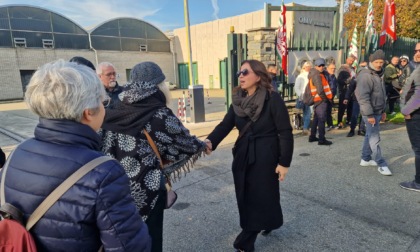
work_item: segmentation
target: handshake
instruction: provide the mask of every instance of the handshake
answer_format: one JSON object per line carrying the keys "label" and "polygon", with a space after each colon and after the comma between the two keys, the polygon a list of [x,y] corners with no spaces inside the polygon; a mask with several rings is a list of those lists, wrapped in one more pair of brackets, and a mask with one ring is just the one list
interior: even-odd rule
{"label": "handshake", "polygon": [[212,151],[212,144],[210,140],[209,139],[205,139],[204,141],[206,144],[206,148],[205,153],[208,155],[210,155]]}

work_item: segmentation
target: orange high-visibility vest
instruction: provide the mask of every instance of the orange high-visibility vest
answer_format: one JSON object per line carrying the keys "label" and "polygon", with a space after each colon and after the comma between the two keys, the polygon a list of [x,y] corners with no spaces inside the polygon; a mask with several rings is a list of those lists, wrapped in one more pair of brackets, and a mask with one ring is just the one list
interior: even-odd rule
{"label": "orange high-visibility vest", "polygon": [[[320,74],[321,76],[322,83],[323,89],[325,94],[328,99],[332,99],[332,92],[331,92],[329,84],[324,74]],[[318,94],[316,86],[312,83],[312,77],[309,81],[310,89],[311,87],[311,93],[313,97],[314,95],[314,101],[315,103],[321,101],[322,101],[322,99]]]}

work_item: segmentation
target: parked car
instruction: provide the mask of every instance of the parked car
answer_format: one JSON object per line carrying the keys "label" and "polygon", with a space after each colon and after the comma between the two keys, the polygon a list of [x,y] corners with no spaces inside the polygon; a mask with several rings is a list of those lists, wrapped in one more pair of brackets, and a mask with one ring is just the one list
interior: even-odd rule
{"label": "parked car", "polygon": [[165,82],[165,84],[167,84],[170,90],[174,90],[177,89],[177,85],[170,82]]}

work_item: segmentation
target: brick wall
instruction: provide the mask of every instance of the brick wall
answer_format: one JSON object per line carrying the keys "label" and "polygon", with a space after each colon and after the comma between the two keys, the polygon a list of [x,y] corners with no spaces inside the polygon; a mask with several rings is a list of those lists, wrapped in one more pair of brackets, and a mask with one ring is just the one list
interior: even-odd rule
{"label": "brick wall", "polygon": [[[24,97],[20,70],[36,70],[44,64],[59,59],[63,59],[68,60],[75,56],[81,56],[86,58],[96,65],[96,59],[95,52],[90,50],[55,50],[43,49],[21,48],[0,48],[0,86],[1,90],[0,95],[0,101],[15,100],[20,100]],[[118,81],[121,85],[127,83],[126,73],[126,69],[131,69],[136,64],[145,61],[152,61],[158,64],[162,69],[166,77],[166,81],[176,83],[176,69],[174,69],[173,58],[171,53],[135,52],[102,51],[98,51],[98,62],[107,61],[114,64],[118,73],[120,74]]]}

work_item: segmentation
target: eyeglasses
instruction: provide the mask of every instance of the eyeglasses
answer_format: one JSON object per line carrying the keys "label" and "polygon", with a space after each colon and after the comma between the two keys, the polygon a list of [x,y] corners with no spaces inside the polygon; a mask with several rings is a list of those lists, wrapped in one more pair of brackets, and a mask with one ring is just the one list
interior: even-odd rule
{"label": "eyeglasses", "polygon": [[110,105],[111,101],[111,98],[108,96],[106,96],[103,101],[104,102],[102,102],[104,107],[106,108]]}
{"label": "eyeglasses", "polygon": [[115,76],[118,74],[115,72],[109,72],[111,73],[103,74],[108,77]]}
{"label": "eyeglasses", "polygon": [[414,51],[414,55],[415,54],[420,52],[420,49],[415,49]]}
{"label": "eyeglasses", "polygon": [[317,66],[319,67],[325,67],[325,65],[323,64],[321,65]]}
{"label": "eyeglasses", "polygon": [[239,71],[236,73],[236,76],[239,78],[242,73],[243,76],[247,76],[249,73],[248,69],[243,69],[245,70]]}

